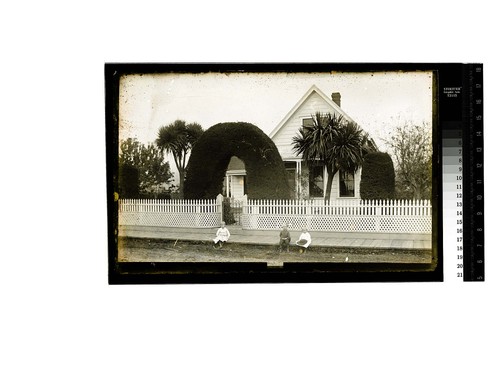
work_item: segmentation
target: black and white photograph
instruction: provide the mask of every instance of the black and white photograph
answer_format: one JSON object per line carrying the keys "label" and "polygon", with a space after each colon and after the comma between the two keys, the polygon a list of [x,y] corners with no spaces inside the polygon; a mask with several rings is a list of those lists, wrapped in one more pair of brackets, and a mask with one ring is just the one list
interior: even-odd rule
{"label": "black and white photograph", "polygon": [[116,161],[113,193],[116,206],[116,261],[120,263],[221,264],[262,264],[276,272],[301,264],[352,270],[387,266],[400,271],[416,267],[420,270],[436,271],[438,257],[433,200],[433,130],[435,115],[435,73],[431,70],[388,70],[326,71],[312,65],[308,71],[298,71],[292,64],[285,70],[263,65],[223,67],[185,66],[163,66],[164,72],[120,74],[117,83]]}
{"label": "black and white photograph", "polygon": [[457,375],[492,374],[499,370],[496,338],[500,336],[499,255],[495,215],[500,211],[497,143],[500,138],[496,109],[500,91],[499,21],[494,2],[309,1],[305,2],[164,1],[110,2],[4,2],[2,9],[2,154],[0,361],[0,374],[237,375],[373,374],[396,375],[448,374]]}

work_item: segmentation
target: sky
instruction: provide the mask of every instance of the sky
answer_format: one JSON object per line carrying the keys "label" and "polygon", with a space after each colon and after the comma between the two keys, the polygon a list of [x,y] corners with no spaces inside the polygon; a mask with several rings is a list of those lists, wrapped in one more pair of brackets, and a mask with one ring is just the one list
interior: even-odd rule
{"label": "sky", "polygon": [[158,74],[126,75],[121,78],[119,106],[119,139],[136,138],[143,143],[154,142],[160,127],[171,123],[177,119],[198,123],[206,129],[220,122],[244,121],[256,125],[269,135],[272,131],[313,84],[330,97],[332,92],[341,92],[341,108],[373,137],[381,150],[386,151],[385,142],[394,128],[403,121],[411,121],[415,123],[428,122],[430,128],[432,113],[432,72],[384,72],[362,73],[331,72],[327,73],[266,73],[262,74],[248,73]]}

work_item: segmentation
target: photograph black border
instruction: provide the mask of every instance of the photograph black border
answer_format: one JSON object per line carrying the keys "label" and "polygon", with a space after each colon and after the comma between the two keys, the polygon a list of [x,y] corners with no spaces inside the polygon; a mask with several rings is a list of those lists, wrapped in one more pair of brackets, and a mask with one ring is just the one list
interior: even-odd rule
{"label": "photograph black border", "polygon": [[[170,284],[201,283],[205,284],[218,283],[312,283],[345,282],[443,282],[443,260],[442,173],[441,152],[442,143],[440,125],[443,120],[458,117],[462,118],[461,105],[447,100],[438,88],[448,86],[465,86],[465,65],[460,63],[191,63],[105,63],[105,109],[108,229],[108,284]],[[433,71],[433,113],[432,120],[433,136],[432,255],[434,260],[430,264],[395,263],[284,263],[282,267],[270,267],[264,262],[255,263],[139,262],[119,262],[117,245],[118,235],[118,207],[114,192],[117,185],[118,147],[118,120],[119,82],[122,75],[133,74],[178,73],[237,72],[260,73],[319,73],[332,71],[351,73],[395,71],[407,72],[424,71]]]}

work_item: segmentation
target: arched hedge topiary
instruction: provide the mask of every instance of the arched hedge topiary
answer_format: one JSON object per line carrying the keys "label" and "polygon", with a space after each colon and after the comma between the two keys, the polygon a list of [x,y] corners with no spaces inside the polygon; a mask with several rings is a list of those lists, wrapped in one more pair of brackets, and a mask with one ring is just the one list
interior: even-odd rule
{"label": "arched hedge topiary", "polygon": [[254,125],[242,122],[236,123],[223,123],[217,124],[206,130],[193,147],[187,168],[184,194],[186,199],[204,199],[215,198],[222,190],[224,176],[231,157],[235,156],[241,159],[245,164],[247,184],[247,196],[252,199],[290,199],[290,194],[284,164],[274,143],[264,132]]}
{"label": "arched hedge topiary", "polygon": [[360,193],[361,199],[371,200],[374,199],[395,199],[395,174],[392,160],[389,154],[380,152],[373,152],[366,155],[362,166],[360,186]]}

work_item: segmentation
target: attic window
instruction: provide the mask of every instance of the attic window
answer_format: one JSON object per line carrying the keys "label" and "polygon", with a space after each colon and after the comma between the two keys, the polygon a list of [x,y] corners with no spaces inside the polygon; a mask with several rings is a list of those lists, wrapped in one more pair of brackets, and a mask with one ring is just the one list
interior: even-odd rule
{"label": "attic window", "polygon": [[304,118],[302,121],[302,126],[312,126],[314,123],[312,118]]}

